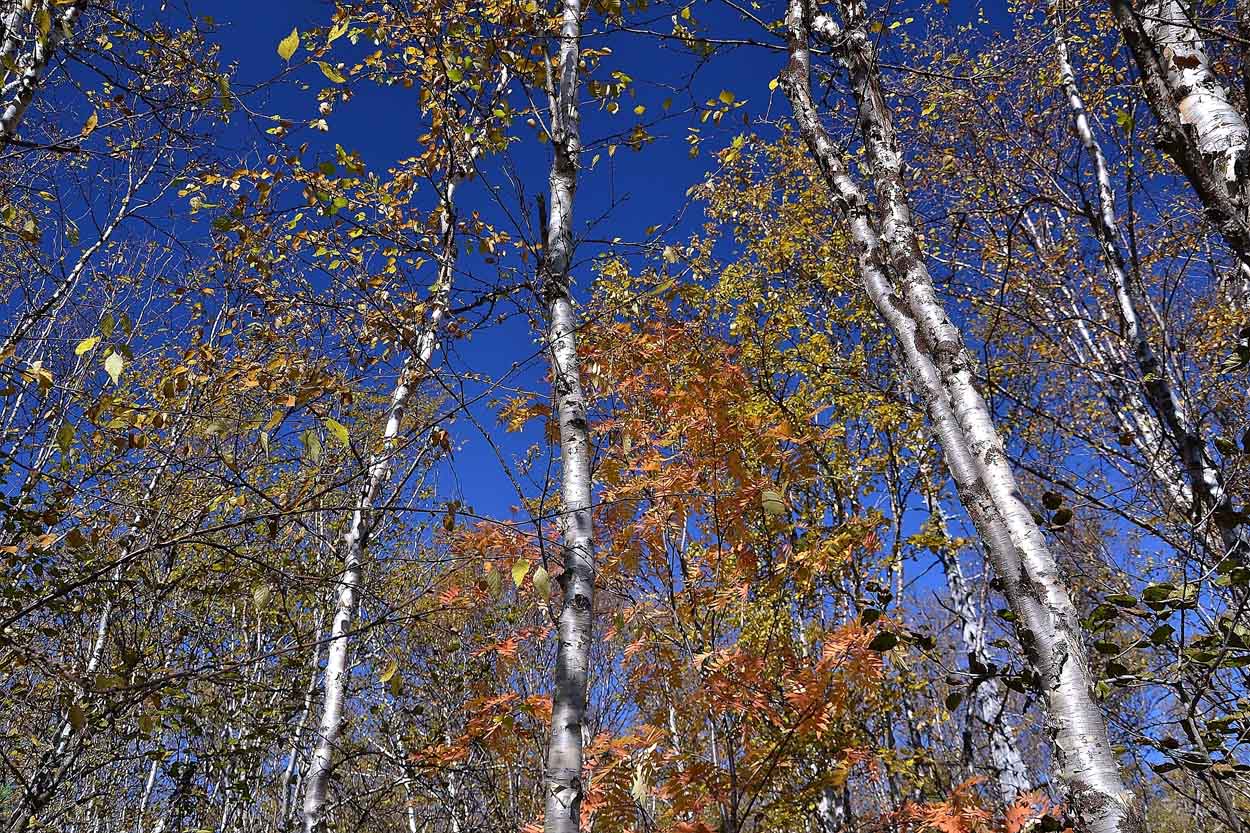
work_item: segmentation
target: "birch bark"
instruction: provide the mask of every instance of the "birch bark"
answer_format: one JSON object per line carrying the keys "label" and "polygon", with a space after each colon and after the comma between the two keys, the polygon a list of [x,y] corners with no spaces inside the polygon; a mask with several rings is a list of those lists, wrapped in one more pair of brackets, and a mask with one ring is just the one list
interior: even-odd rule
{"label": "birch bark", "polygon": [[40,27],[34,26],[34,43],[28,61],[15,81],[4,85],[4,94],[8,97],[0,110],[0,148],[16,138],[21,121],[33,99],[45,71],[57,48],[72,32],[85,6],[85,2],[73,2],[67,6],[43,0],[36,14],[43,12],[49,16],[50,24],[46,32],[40,32]]}
{"label": "birch bark", "polygon": [[[1221,476],[1204,442],[1196,432],[1173,386],[1169,370],[1158,358],[1139,314],[1141,300],[1130,278],[1120,243],[1122,237],[1115,210],[1115,196],[1105,155],[1091,125],[1069,58],[1058,1],[1050,0],[1048,6],[1061,81],[1072,116],[1074,130],[1093,165],[1097,184],[1098,213],[1089,219],[1102,251],[1126,339],[1132,345],[1135,368],[1147,404],[1153,413],[1158,429],[1179,456],[1183,475],[1199,505],[1182,508],[1200,518],[1214,512],[1217,518],[1235,514]],[[1246,553],[1235,531],[1217,520],[1218,534],[1210,537],[1219,541],[1224,555],[1233,554],[1244,559]],[[1239,141],[1243,153],[1245,141],[1235,140],[1235,132],[1220,128],[1230,149]],[[1194,93],[1195,102],[1215,101],[1217,97],[1207,93]],[[1218,99],[1224,102],[1220,112],[1233,112],[1225,99]],[[1151,21],[1146,29],[1161,25],[1159,21]],[[1126,376],[1132,377],[1131,368],[1126,368]]]}
{"label": "birch bark", "polygon": [[1246,276],[1250,268],[1250,147],[1250,130],[1214,72],[1190,4],[1181,0],[1144,0],[1137,6],[1130,0],[1112,0],[1110,5],[1139,71],[1141,86],[1159,125],[1160,143],[1185,175],[1240,262],[1238,300],[1242,305],[1250,301],[1250,287]]}
{"label": "birch bark", "polygon": [[[991,677],[979,682],[971,693],[971,705],[986,730],[996,786],[1004,804],[1010,806],[1016,798],[1034,787],[1033,781],[1020,753],[1014,729],[1003,720],[1006,692],[998,679]],[[943,549],[939,555],[943,568],[952,605],[960,626],[961,637],[967,654],[982,666],[988,667],[992,660],[988,651],[983,624],[974,595],[965,578],[957,551]],[[949,522],[944,509],[936,496],[928,496],[929,512],[938,519],[943,537],[950,541]]]}
{"label": "birch bark", "polygon": [[591,641],[594,571],[589,430],[577,359],[576,336],[577,321],[570,294],[570,269],[573,245],[572,214],[580,148],[580,118],[578,110],[581,0],[563,0],[558,74],[550,92],[550,125],[554,155],[549,177],[550,206],[541,276],[548,314],[548,340],[555,411],[558,419],[561,454],[561,512],[558,520],[563,537],[562,607],[559,619],[551,734],[545,778],[545,833],[577,833],[580,828],[580,806],[584,791],[582,782],[583,738]]}
{"label": "birch bark", "polygon": [[[943,448],[962,501],[990,553],[1006,598],[1017,618],[1018,635],[1047,706],[1057,774],[1069,795],[1069,806],[1089,833],[1128,833],[1141,827],[1134,795],[1125,786],[1107,736],[1106,722],[1092,695],[1093,681],[1086,661],[1076,611],[1053,557],[1021,496],[987,406],[974,385],[972,366],[960,333],[941,306],[919,247],[902,174],[902,159],[881,91],[863,3],[837,2],[847,29],[844,34],[828,16],[812,18],[803,0],[790,0],[787,15],[790,61],[781,78],[802,135],[850,227],[859,272],[874,306],[894,333]],[[858,106],[859,126],[877,199],[877,221],[820,120],[811,97],[809,33],[813,29],[838,50],[848,66]]]}
{"label": "birch bark", "polygon": [[382,435],[382,448],[371,461],[343,542],[344,566],[337,583],[337,599],[326,651],[323,705],[319,728],[304,780],[303,822],[306,833],[324,833],[327,826],[325,809],[335,749],[339,742],[349,673],[349,636],[355,616],[364,555],[376,520],[374,506],[389,476],[391,464],[399,445],[399,432],[413,389],[431,364],[441,321],[449,302],[455,259],[455,235],[454,194],[462,173],[453,163],[447,177],[440,203],[441,250],[438,276],[431,293],[426,321],[413,351],[406,356],[391,396]]}

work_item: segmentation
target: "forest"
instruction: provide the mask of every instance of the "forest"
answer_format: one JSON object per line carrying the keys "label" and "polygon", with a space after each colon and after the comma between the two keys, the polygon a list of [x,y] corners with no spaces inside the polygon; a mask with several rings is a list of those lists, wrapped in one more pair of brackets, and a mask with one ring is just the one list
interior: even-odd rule
{"label": "forest", "polygon": [[1250,1],[1207,0],[0,0],[0,833],[1250,833]]}

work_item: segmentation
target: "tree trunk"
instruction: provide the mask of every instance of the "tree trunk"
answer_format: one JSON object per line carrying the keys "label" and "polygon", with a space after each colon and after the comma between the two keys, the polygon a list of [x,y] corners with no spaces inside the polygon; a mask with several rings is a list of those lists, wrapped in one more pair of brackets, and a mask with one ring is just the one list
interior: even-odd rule
{"label": "tree trunk", "polygon": [[449,301],[455,257],[454,193],[461,174],[452,162],[440,201],[442,242],[438,276],[431,293],[427,318],[414,350],[406,355],[392,394],[382,435],[382,449],[372,459],[346,534],[343,540],[344,566],[337,583],[337,599],[327,650],[322,713],[317,737],[304,780],[303,822],[306,833],[324,833],[326,828],[325,807],[335,748],[339,741],[349,672],[349,637],[355,615],[364,554],[376,520],[374,506],[390,474],[391,462],[397,449],[400,429],[412,391],[432,360],[440,323]]}
{"label": "tree trunk", "polygon": [[[1067,789],[1070,809],[1089,833],[1127,833],[1138,828],[1140,817],[1133,794],[1125,786],[1107,736],[1106,721],[1093,698],[1093,680],[1087,664],[1075,608],[1041,532],[1024,503],[987,405],[974,385],[972,365],[960,333],[939,302],[919,246],[902,177],[902,159],[881,92],[864,6],[858,2],[837,2],[848,29],[844,35],[828,16],[810,20],[803,0],[790,0],[787,17],[791,61],[781,77],[801,132],[851,229],[860,275],[875,307],[894,333],[943,448],[962,501],[990,553],[1006,597],[1016,617],[1019,637],[1049,711],[1056,773]],[[809,28],[840,46],[857,100],[860,128],[878,202],[879,225],[818,117],[810,92]]]}
{"label": "tree trunk", "polygon": [[561,513],[558,519],[563,539],[562,606],[558,626],[558,644],[552,706],[552,730],[546,770],[545,833],[577,833],[580,827],[580,806],[584,791],[582,782],[583,738],[591,641],[594,571],[589,430],[578,366],[576,343],[577,322],[570,294],[570,270],[573,244],[572,213],[580,148],[580,120],[577,101],[581,9],[580,0],[563,0],[558,76],[549,91],[551,102],[551,132],[554,155],[549,179],[550,205],[542,266],[542,286],[548,310],[548,340],[555,411],[558,420],[561,454]]}
{"label": "tree trunk", "polygon": [[[1147,403],[1155,418],[1158,430],[1179,456],[1184,479],[1188,481],[1196,506],[1180,507],[1198,519],[1207,518],[1214,511],[1218,530],[1210,539],[1221,544],[1221,555],[1235,554],[1244,559],[1245,553],[1233,528],[1218,521],[1235,513],[1225,489],[1221,475],[1176,394],[1168,369],[1158,359],[1139,315],[1140,300],[1126,268],[1126,261],[1120,248],[1121,234],[1115,211],[1115,197],[1105,156],[1089,121],[1070,61],[1057,2],[1050,0],[1049,8],[1061,82],[1072,114],[1074,130],[1093,163],[1097,182],[1098,212],[1089,219],[1103,253],[1126,340],[1132,345],[1135,368]],[[1150,21],[1146,28],[1151,32],[1159,21]],[[1125,376],[1132,378],[1132,368],[1125,367]],[[1224,108],[1236,114],[1224,100]],[[1177,67],[1178,76],[1188,72]]]}
{"label": "tree trunk", "polygon": [[1139,71],[1142,88],[1159,125],[1160,144],[1187,177],[1203,205],[1242,264],[1238,272],[1238,304],[1250,303],[1246,275],[1250,267],[1250,173],[1247,169],[1250,134],[1244,116],[1235,107],[1213,70],[1190,5],[1182,0],[1144,0],[1137,9],[1130,0],[1112,0],[1110,5]]}
{"label": "tree trunk", "polygon": [[[17,136],[18,129],[40,83],[44,72],[56,50],[72,31],[85,6],[85,2],[73,2],[67,7],[49,0],[43,0],[32,16],[32,28],[34,35],[34,43],[28,62],[14,82],[4,84],[3,92],[6,98],[0,110],[0,147],[5,146]],[[35,21],[39,12],[48,13],[50,24],[46,32],[41,32],[40,27]]]}
{"label": "tree trunk", "polygon": [[[1004,719],[1006,692],[998,679],[990,677],[976,684],[971,693],[971,704],[974,714],[983,724],[988,737],[990,759],[998,792],[1004,804],[1010,806],[1016,798],[1033,788],[1034,783],[1020,753],[1014,729]],[[957,551],[942,549],[939,554],[945,575],[951,603],[959,623],[961,636],[967,656],[983,667],[989,667],[992,661],[987,645],[983,624],[972,590],[966,582]],[[951,540],[948,520],[939,500],[934,496],[927,498],[931,515],[936,516],[944,539]]]}

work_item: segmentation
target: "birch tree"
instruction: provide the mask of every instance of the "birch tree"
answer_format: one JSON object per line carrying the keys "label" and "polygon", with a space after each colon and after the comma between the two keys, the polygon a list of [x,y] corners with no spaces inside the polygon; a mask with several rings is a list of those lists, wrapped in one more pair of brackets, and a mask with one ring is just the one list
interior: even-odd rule
{"label": "birch tree", "polygon": [[36,93],[50,64],[64,41],[72,36],[85,7],[85,2],[55,2],[51,0],[36,0],[30,3],[13,3],[0,31],[3,42],[0,48],[0,62],[5,66],[0,87],[0,147],[7,145],[17,137],[22,120]]}
{"label": "birch tree", "polygon": [[[1182,479],[1187,481],[1195,505],[1177,507],[1198,519],[1213,518],[1221,545],[1217,549],[1220,558],[1228,555],[1245,559],[1245,546],[1229,520],[1236,513],[1213,457],[1176,392],[1170,369],[1160,360],[1139,312],[1143,305],[1122,249],[1123,236],[1116,214],[1115,195],[1105,154],[1091,124],[1069,59],[1058,3],[1051,2],[1049,8],[1060,79],[1072,118],[1073,129],[1092,164],[1096,181],[1097,210],[1088,218],[1095,238],[1099,243],[1125,338],[1131,348],[1135,367],[1125,369],[1131,375],[1135,372],[1150,413],[1143,415],[1153,423],[1142,433],[1165,438],[1179,458]],[[1195,92],[1195,103],[1183,107],[1184,112],[1200,107],[1209,97]]]}
{"label": "birch tree", "polygon": [[[780,80],[791,102],[802,135],[848,223],[857,248],[857,267],[867,292],[899,343],[908,368],[944,451],[961,500],[988,549],[1007,600],[1018,618],[1018,635],[1048,709],[1056,771],[1082,824],[1093,833],[1124,833],[1137,827],[1139,814],[1133,794],[1126,788],[1107,735],[1107,723],[1094,698],[1077,612],[1040,529],[1023,502],[991,414],[974,383],[971,360],[959,331],[939,302],[916,234],[902,171],[903,160],[880,87],[865,6],[859,2],[838,2],[845,30],[825,14],[814,14],[803,0],[791,0],[786,18],[791,60]],[[866,169],[875,189],[877,217],[821,122],[810,92],[810,31],[835,47],[848,65],[866,157]]]}
{"label": "birch tree", "polygon": [[589,425],[577,354],[577,319],[571,296],[571,266],[573,254],[573,212],[580,154],[579,71],[582,9],[580,0],[561,0],[558,65],[548,68],[549,127],[553,156],[549,177],[550,204],[540,274],[548,321],[546,340],[550,358],[554,416],[558,420],[561,468],[561,511],[557,521],[561,530],[563,570],[559,578],[562,596],[552,704],[552,724],[545,779],[545,833],[576,833],[580,828],[580,810],[585,791],[583,780],[583,740],[591,646],[595,571],[593,539]]}
{"label": "birch tree", "polygon": [[342,545],[344,565],[336,586],[336,602],[326,649],[322,710],[316,740],[304,779],[303,822],[306,833],[323,833],[327,828],[326,803],[335,752],[341,731],[351,669],[349,647],[362,579],[362,571],[369,538],[377,522],[375,506],[390,475],[393,462],[400,447],[400,432],[413,392],[431,368],[441,322],[448,306],[454,274],[456,245],[455,191],[459,181],[470,169],[458,166],[453,157],[439,197],[440,254],[437,274],[416,344],[403,360],[390,400],[380,438],[381,448],[370,461]]}
{"label": "birch tree", "polygon": [[1136,64],[1142,89],[1158,124],[1159,143],[1191,184],[1201,203],[1240,262],[1237,301],[1242,307],[1247,303],[1250,267],[1250,134],[1245,117],[1214,72],[1193,5],[1185,0],[1111,0],[1112,11]]}

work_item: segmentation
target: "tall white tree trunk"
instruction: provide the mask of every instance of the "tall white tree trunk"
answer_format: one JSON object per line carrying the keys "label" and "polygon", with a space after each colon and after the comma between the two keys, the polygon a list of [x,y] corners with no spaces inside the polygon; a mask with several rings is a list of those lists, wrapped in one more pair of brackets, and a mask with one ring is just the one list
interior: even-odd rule
{"label": "tall white tree trunk", "polygon": [[80,0],[67,5],[46,0],[36,0],[35,20],[39,14],[48,14],[49,26],[47,32],[41,32],[38,23],[32,25],[34,40],[31,52],[16,79],[6,83],[3,89],[4,101],[0,103],[0,148],[16,137],[21,121],[33,99],[44,73],[56,50],[73,30],[86,4]]}
{"label": "tall white tree trunk", "polygon": [[[1106,721],[1096,702],[1075,607],[1041,532],[1024,502],[987,406],[975,386],[971,361],[959,332],[939,302],[913,227],[897,141],[882,97],[865,8],[861,2],[837,2],[847,27],[844,34],[829,17],[810,18],[804,0],[790,0],[787,17],[791,61],[781,77],[802,134],[850,227],[860,276],[875,307],[894,333],[942,446],[962,501],[990,553],[1008,602],[1016,616],[1020,641],[1048,707],[1056,773],[1066,788],[1070,807],[1089,833],[1128,833],[1140,824],[1135,799],[1124,783],[1108,739]],[[838,150],[821,123],[810,93],[809,29],[813,29],[838,47],[850,70],[866,157],[878,202],[879,226],[865,197],[850,176]]]}
{"label": "tall white tree trunk", "polygon": [[[1129,276],[1121,246],[1121,232],[1115,210],[1115,196],[1105,155],[1092,127],[1070,62],[1058,1],[1050,0],[1049,8],[1060,79],[1072,115],[1074,131],[1093,164],[1097,183],[1098,213],[1090,220],[1096,238],[1100,244],[1126,340],[1132,345],[1134,363],[1143,395],[1155,419],[1158,431],[1181,458],[1182,476],[1199,505],[1180,508],[1200,519],[1215,511],[1219,533],[1210,537],[1219,541],[1222,556],[1234,551],[1244,558],[1237,533],[1227,524],[1218,523],[1219,516],[1232,516],[1233,508],[1222,479],[1205,444],[1194,428],[1175,390],[1169,369],[1159,360],[1139,314],[1141,299]],[[1222,137],[1227,152],[1245,154],[1244,123],[1240,140],[1236,130],[1211,128]],[[1200,62],[1194,67],[1175,66],[1178,83],[1188,74],[1206,66]],[[1146,31],[1153,32],[1163,26],[1159,20],[1142,21]],[[1236,114],[1225,98],[1218,99],[1224,103],[1214,110]],[[1205,101],[1215,95],[1194,92],[1195,101]],[[1203,77],[1219,88],[1207,69]],[[1190,53],[1170,53],[1175,64],[1177,55]],[[1178,40],[1176,49],[1188,43]],[[1216,142],[1216,137],[1208,137],[1208,143]],[[1177,8],[1168,13],[1179,14]]]}
{"label": "tall white tree trunk", "polygon": [[344,566],[337,583],[337,598],[327,649],[322,712],[317,736],[304,779],[303,823],[306,833],[324,833],[326,826],[325,809],[334,756],[341,732],[349,672],[349,637],[355,615],[364,554],[376,520],[374,506],[390,474],[391,463],[398,447],[399,433],[412,391],[431,364],[441,322],[449,301],[456,253],[454,203],[454,194],[462,173],[452,162],[440,201],[441,250],[438,276],[431,292],[426,320],[414,350],[405,357],[391,398],[382,434],[382,448],[371,460],[348,529],[343,540]]}
{"label": "tall white tree trunk", "polygon": [[311,671],[301,711],[292,730],[287,760],[280,783],[280,794],[276,828],[284,831],[291,819],[295,792],[293,780],[296,772],[302,738],[307,720],[311,712],[316,691],[316,684],[320,668],[321,644],[320,636],[322,623],[318,622],[311,664]]}
{"label": "tall white tree trunk", "polygon": [[[995,785],[1004,804],[1011,805],[1017,797],[1033,789],[1034,783],[1020,753],[1014,728],[1004,720],[1006,693],[999,679],[991,677],[975,683],[970,699],[973,713],[982,723],[987,736],[991,764],[994,770]],[[993,659],[988,650],[983,621],[974,593],[966,581],[957,551],[942,549],[939,554],[945,575],[951,603],[960,626],[961,639],[968,656],[984,667],[989,667]],[[929,512],[937,520],[944,540],[951,540],[948,518],[937,496],[927,496]]]}
{"label": "tall white tree trunk", "polygon": [[549,178],[550,204],[541,276],[547,305],[549,349],[555,414],[558,420],[561,454],[561,512],[558,520],[563,538],[562,606],[558,626],[558,641],[552,709],[552,731],[546,768],[545,833],[577,833],[580,827],[580,805],[585,791],[582,781],[583,739],[591,642],[594,571],[589,430],[578,365],[576,343],[577,322],[570,294],[570,270],[573,244],[572,215],[580,149],[580,118],[578,110],[581,0],[563,0],[558,72],[550,90],[550,130],[554,155]]}
{"label": "tall white tree trunk", "polygon": [[1142,87],[1159,126],[1161,145],[1189,180],[1207,211],[1243,265],[1238,272],[1238,302],[1250,303],[1246,274],[1250,271],[1250,138],[1244,113],[1239,112],[1214,72],[1191,4],[1182,0],[1111,0],[1112,10],[1137,65]]}

